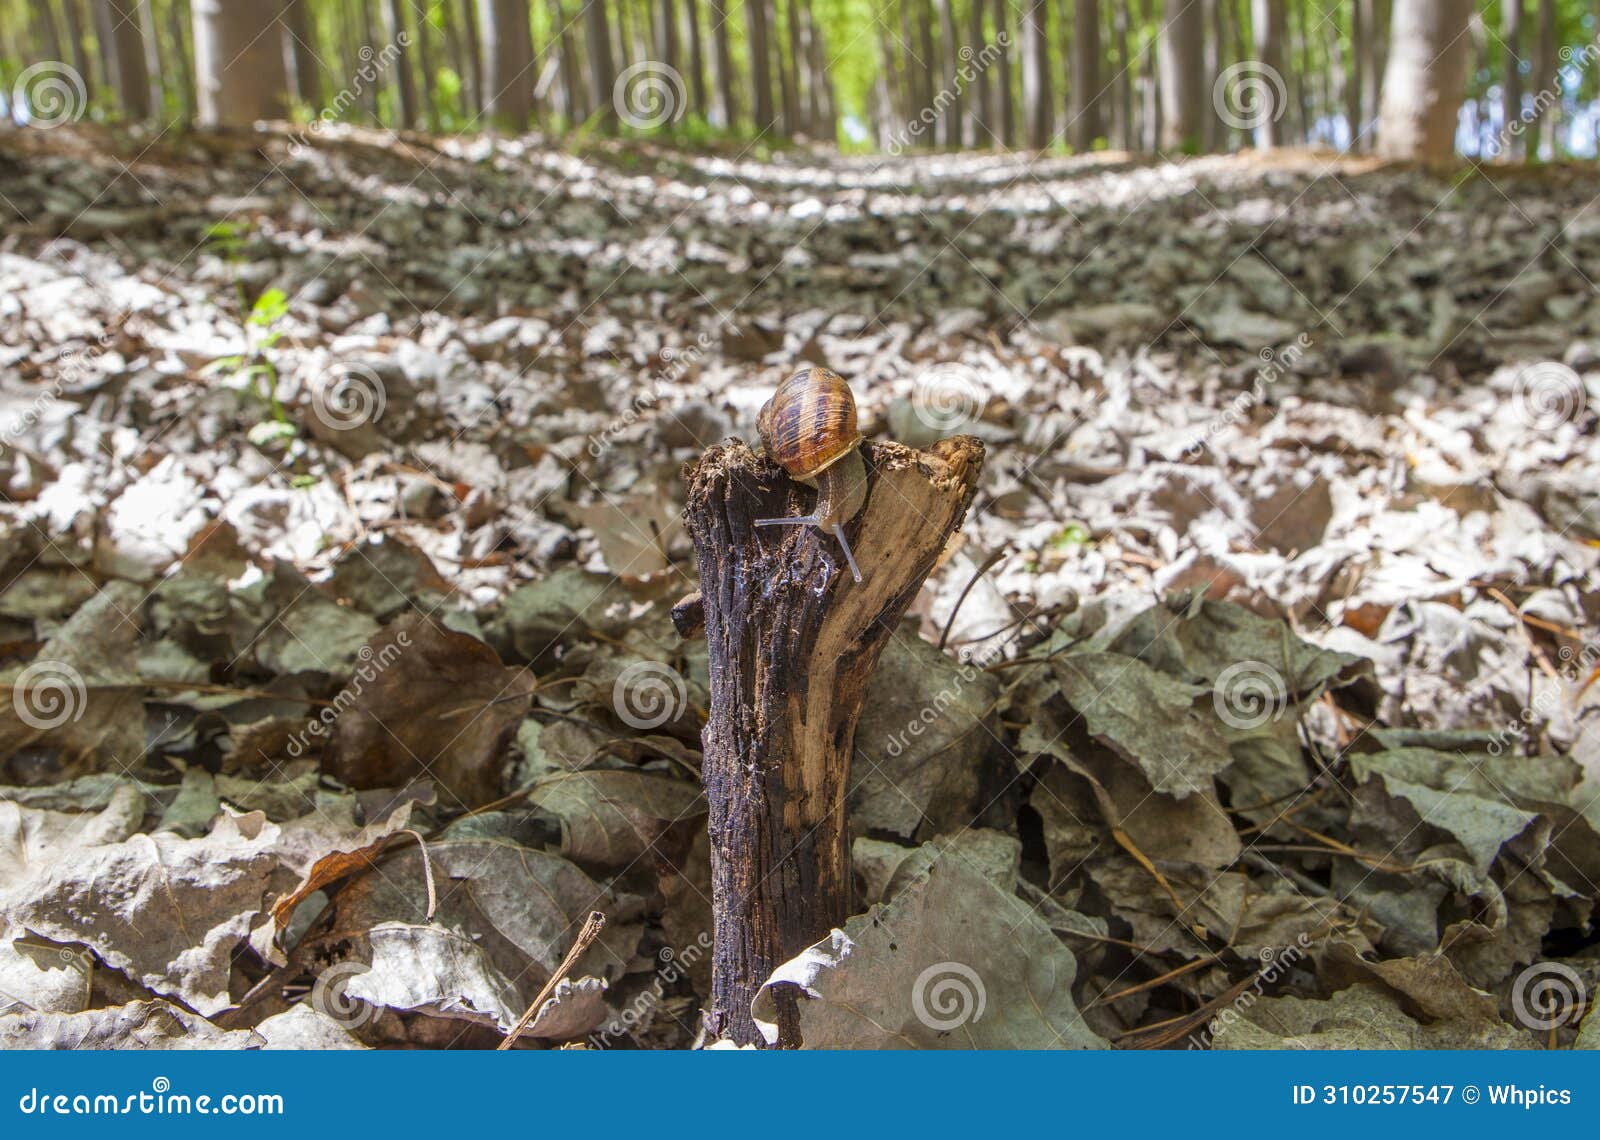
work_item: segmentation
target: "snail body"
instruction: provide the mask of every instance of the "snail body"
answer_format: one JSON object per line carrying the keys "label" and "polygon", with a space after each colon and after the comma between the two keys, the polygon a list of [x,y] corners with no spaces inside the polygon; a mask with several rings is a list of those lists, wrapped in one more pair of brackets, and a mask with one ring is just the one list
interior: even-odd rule
{"label": "snail body", "polygon": [[860,452],[862,437],[858,430],[855,403],[847,382],[835,372],[819,367],[804,367],[786,379],[762,408],[758,418],[758,432],[765,450],[791,477],[817,489],[817,501],[811,515],[757,520],[756,526],[811,525],[833,536],[839,543],[856,582],[862,577],[843,529],[864,507],[867,497],[866,467]]}

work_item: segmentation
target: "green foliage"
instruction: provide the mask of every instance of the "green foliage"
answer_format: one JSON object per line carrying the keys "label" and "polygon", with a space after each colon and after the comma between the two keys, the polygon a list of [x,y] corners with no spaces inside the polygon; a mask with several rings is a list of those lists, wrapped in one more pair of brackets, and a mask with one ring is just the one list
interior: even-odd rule
{"label": "green foliage", "polygon": [[285,334],[280,326],[289,314],[289,298],[280,288],[267,288],[249,303],[239,271],[250,234],[249,224],[223,220],[213,224],[207,229],[206,244],[230,266],[245,336],[245,345],[240,353],[214,359],[201,369],[201,375],[224,377],[238,385],[242,394],[251,390],[268,406],[270,419],[255,424],[246,435],[255,446],[265,448],[290,441],[298,434],[277,392],[279,373],[270,353]]}

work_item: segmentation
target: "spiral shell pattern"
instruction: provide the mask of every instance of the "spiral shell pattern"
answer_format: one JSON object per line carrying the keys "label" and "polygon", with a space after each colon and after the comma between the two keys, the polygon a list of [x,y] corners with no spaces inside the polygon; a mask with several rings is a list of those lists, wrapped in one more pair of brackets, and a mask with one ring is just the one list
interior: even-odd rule
{"label": "spiral shell pattern", "polygon": [[821,367],[804,367],[783,381],[759,414],[757,427],[767,453],[794,478],[809,479],[856,448],[861,442],[854,399],[848,383],[838,374]]}

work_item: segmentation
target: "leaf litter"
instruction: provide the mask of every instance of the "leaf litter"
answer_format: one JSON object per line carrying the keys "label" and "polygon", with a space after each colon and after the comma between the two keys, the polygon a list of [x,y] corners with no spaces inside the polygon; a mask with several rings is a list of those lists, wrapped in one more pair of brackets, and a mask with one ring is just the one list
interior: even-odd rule
{"label": "leaf litter", "polygon": [[[1600,217],[1579,179],[1561,170],[1436,181],[1422,172],[1307,159],[1148,164],[1120,159],[692,159],[643,144],[561,155],[511,140],[440,140],[426,156],[344,127],[308,146],[189,138],[139,151],[88,128],[0,139],[15,227],[0,256],[0,1027],[6,1047],[493,1047],[550,986],[517,1048],[695,1045],[711,967],[710,867],[697,767],[708,680],[703,646],[676,635],[667,611],[696,584],[678,514],[681,464],[727,433],[752,438],[755,409],[796,360],[822,360],[854,378],[866,432],[921,444],[958,430],[982,436],[992,455],[973,514],[885,655],[857,732],[851,804],[859,913],[774,973],[766,988],[797,986],[808,1047],[1593,1048],[1600,830],[1595,483],[1600,310],[1578,304],[1600,272]],[[590,911],[608,923],[565,976],[556,973]],[[1529,379],[1556,378],[1564,406],[1529,405]]]}

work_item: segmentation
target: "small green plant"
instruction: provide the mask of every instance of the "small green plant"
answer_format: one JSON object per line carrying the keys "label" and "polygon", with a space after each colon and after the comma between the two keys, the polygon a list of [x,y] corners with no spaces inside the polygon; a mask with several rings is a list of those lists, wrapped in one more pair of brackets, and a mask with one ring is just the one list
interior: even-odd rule
{"label": "small green plant", "polygon": [[207,232],[207,242],[231,268],[245,335],[245,345],[240,353],[215,359],[202,369],[202,375],[226,377],[253,388],[270,409],[270,418],[253,426],[246,435],[255,446],[264,447],[293,439],[298,432],[282,404],[278,389],[279,375],[271,353],[285,334],[280,326],[289,313],[288,296],[279,288],[267,288],[251,302],[238,270],[248,230],[244,225],[224,221],[214,224]]}

